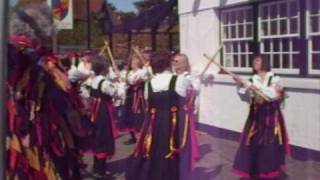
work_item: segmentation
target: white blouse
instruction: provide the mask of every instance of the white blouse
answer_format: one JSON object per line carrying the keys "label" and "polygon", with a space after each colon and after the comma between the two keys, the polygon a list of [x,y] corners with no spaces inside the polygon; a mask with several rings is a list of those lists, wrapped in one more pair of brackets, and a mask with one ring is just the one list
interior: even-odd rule
{"label": "white blouse", "polygon": [[119,97],[124,95],[126,90],[125,85],[125,83],[113,82],[110,81],[103,76],[101,75],[97,75],[99,76],[96,76],[87,80],[84,84],[84,85],[81,89],[82,95],[87,98],[90,97],[90,90],[87,90],[89,89],[84,87],[89,87],[96,90],[99,88],[99,84],[102,82],[100,91],[105,94],[112,96],[116,96]]}
{"label": "white blouse", "polygon": [[132,85],[136,84],[139,81],[146,81],[150,79],[152,73],[151,68],[150,66],[144,66],[143,68],[133,71],[134,70],[129,71],[127,78],[129,84]]}
{"label": "white blouse", "polygon": [[[248,82],[248,86],[254,84],[261,92],[272,100],[276,100],[280,98],[280,96],[278,92],[276,91],[275,87],[280,86],[278,87],[283,87],[283,85],[279,76],[274,76],[276,75],[272,72],[268,72],[265,77],[263,81],[260,76],[256,75],[253,75],[252,78],[252,82]],[[246,88],[244,87],[238,87],[238,94],[240,95],[241,99],[245,101],[249,101],[253,95],[253,93]],[[272,78],[270,86],[268,86],[269,80],[271,76]]]}
{"label": "white blouse", "polygon": [[[153,92],[157,92],[168,91],[169,89],[170,83],[172,78],[174,74],[169,71],[164,71],[164,72],[156,74],[155,74],[150,82],[151,82],[151,84]],[[185,75],[178,75],[175,88],[175,92],[181,96],[184,97],[186,97],[187,90],[192,86],[192,82],[187,78],[183,76]],[[148,98],[148,84],[146,84],[144,94],[146,101]]]}
{"label": "white blouse", "polygon": [[81,80],[83,80],[89,77],[90,76],[94,75],[94,72],[84,67],[83,63],[80,63],[78,67],[77,67],[73,65],[71,67],[69,71],[68,72],[68,77],[71,82],[75,82]]}

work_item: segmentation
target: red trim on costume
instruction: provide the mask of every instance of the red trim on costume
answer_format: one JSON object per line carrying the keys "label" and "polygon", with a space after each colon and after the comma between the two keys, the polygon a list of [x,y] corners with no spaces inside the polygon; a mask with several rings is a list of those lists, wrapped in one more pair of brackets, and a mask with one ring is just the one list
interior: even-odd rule
{"label": "red trim on costume", "polygon": [[14,132],[15,126],[15,122],[17,111],[16,113],[15,105],[13,100],[8,100],[7,102],[8,114],[9,124],[8,122],[9,130],[10,132]]}
{"label": "red trim on costume", "polygon": [[20,153],[17,151],[13,149],[9,149],[9,169],[10,171],[14,171],[15,167],[16,168]]}
{"label": "red trim on costume", "polygon": [[104,153],[99,153],[93,150],[87,150],[83,151],[80,151],[81,154],[86,155],[92,155],[99,159],[111,159],[113,155],[111,155]]}
{"label": "red trim on costume", "polygon": [[195,163],[200,159],[200,154],[199,147],[196,135],[195,120],[196,118],[193,112],[193,111],[188,110],[190,111],[188,112],[190,117],[189,124],[190,122],[189,132],[190,130],[191,150],[191,168],[193,169],[195,167]]}
{"label": "red trim on costume", "polygon": [[190,89],[187,92],[188,101],[187,102],[186,107],[187,105],[186,112],[189,117],[189,130],[190,136],[191,160],[191,169],[194,169],[195,165],[195,164],[200,158],[200,152],[196,134],[196,125],[195,127],[196,117],[194,113],[195,107],[196,92],[194,90]]}
{"label": "red trim on costume", "polygon": [[20,48],[32,47],[32,43],[33,44],[31,39],[25,36],[21,35],[11,35],[9,38],[9,40],[18,44]]}
{"label": "red trim on costume", "polygon": [[241,177],[246,178],[274,178],[279,176],[280,171],[284,170],[286,167],[286,165],[280,165],[279,169],[276,171],[274,171],[266,173],[261,173],[254,175],[253,176],[246,172],[232,168],[231,171]]}

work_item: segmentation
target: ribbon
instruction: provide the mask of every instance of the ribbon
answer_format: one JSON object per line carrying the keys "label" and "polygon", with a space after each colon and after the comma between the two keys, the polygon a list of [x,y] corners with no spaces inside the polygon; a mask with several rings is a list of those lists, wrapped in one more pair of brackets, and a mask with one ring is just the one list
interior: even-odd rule
{"label": "ribbon", "polygon": [[171,121],[172,125],[170,134],[169,145],[169,150],[170,150],[168,154],[164,157],[167,159],[172,159],[176,153],[177,149],[175,147],[175,140],[174,138],[177,125],[177,112],[178,108],[176,106],[172,106],[174,107],[171,107],[172,117]]}
{"label": "ribbon", "polygon": [[278,135],[279,144],[283,144],[283,141],[281,129],[279,119],[279,113],[277,110],[275,113],[275,126],[274,133],[277,137]]}
{"label": "ribbon", "polygon": [[101,98],[97,98],[93,100],[93,106],[91,118],[90,117],[91,122],[92,122],[94,123],[96,119],[97,114],[100,106],[101,100]]}
{"label": "ribbon", "polygon": [[254,121],[252,125],[250,128],[248,135],[246,144],[249,145],[250,143],[250,141],[253,136],[256,132],[255,128],[256,124]]}
{"label": "ribbon", "polygon": [[151,108],[150,113],[151,111],[151,123],[149,125],[148,129],[148,133],[145,138],[144,142],[145,148],[145,157],[148,158],[150,157],[150,154],[152,142],[153,126],[155,120],[156,110],[155,108]]}

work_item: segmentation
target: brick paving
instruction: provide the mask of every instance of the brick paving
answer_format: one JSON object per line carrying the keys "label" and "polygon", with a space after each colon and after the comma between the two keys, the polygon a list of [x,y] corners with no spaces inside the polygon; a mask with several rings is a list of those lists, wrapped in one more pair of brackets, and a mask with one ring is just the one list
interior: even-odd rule
{"label": "brick paving", "polygon": [[[211,135],[203,133],[198,134],[198,138],[201,154],[201,158],[198,162],[194,171],[194,178],[192,179],[199,180],[242,180],[230,172],[236,150],[237,150],[238,144],[236,141],[228,140],[220,138],[214,137]],[[312,160],[298,160],[288,156],[287,161],[287,169],[285,172],[278,180],[320,180],[320,161]],[[106,180],[124,180],[124,176],[126,167],[126,158],[132,153],[134,146],[132,145],[125,145],[124,143],[130,136],[124,135],[117,139],[116,143],[116,154],[113,159],[108,162],[107,168],[109,173],[111,173],[113,178],[106,178]],[[86,156],[85,161],[90,165],[86,168],[89,172],[92,167],[92,157]],[[85,180],[94,180],[89,173],[85,175]]]}

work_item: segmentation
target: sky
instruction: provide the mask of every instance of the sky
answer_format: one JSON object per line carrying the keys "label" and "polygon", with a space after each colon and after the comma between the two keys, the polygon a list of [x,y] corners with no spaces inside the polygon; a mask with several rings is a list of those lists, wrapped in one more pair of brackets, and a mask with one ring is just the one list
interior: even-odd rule
{"label": "sky", "polygon": [[18,1],[16,0],[10,0],[9,3],[10,1],[10,5],[14,4]]}
{"label": "sky", "polygon": [[118,7],[116,8],[125,12],[132,11],[136,11],[135,6],[134,8],[133,2],[139,1],[137,0],[107,0],[111,3],[115,5],[115,7]]}
{"label": "sky", "polygon": [[[127,12],[132,11],[136,11],[136,10],[133,4],[135,2],[139,0],[107,0],[111,3],[114,4],[116,8],[122,11]],[[16,3],[17,0],[10,0],[10,3],[11,5]]]}

